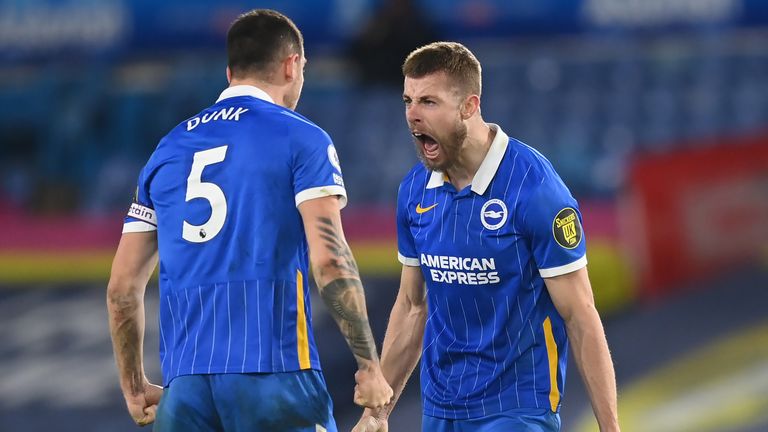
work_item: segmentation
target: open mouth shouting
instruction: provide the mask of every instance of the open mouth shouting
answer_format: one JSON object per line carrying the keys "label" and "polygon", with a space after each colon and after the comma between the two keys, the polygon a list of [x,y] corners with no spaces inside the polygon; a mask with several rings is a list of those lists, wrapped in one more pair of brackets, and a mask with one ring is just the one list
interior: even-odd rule
{"label": "open mouth shouting", "polygon": [[417,131],[413,131],[412,134],[417,142],[421,147],[422,153],[427,160],[433,161],[439,158],[440,152],[440,146],[436,140],[431,136],[427,134]]}

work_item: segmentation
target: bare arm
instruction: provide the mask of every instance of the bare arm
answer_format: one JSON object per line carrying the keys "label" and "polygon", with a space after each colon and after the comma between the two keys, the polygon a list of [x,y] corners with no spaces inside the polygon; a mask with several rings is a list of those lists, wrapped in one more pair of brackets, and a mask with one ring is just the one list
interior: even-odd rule
{"label": "bare arm", "polygon": [[386,416],[391,413],[409,378],[420,359],[427,312],[426,295],[423,276],[420,267],[408,266],[403,266],[399,291],[391,312],[382,350],[382,367],[385,377],[392,387],[395,393],[392,402],[384,408]]}
{"label": "bare arm", "polygon": [[577,364],[584,381],[599,425],[602,432],[619,430],[617,407],[617,393],[614,370],[601,320],[595,307],[592,291],[586,267],[579,270],[555,277],[543,279],[556,308],[565,321],[567,332]]}
{"label": "bare arm", "polygon": [[144,295],[146,285],[157,263],[157,241],[155,232],[143,232],[123,234],[114,259],[107,291],[107,303],[111,336],[122,390],[132,417],[140,425],[151,423],[154,419],[154,412],[162,390],[149,383],[145,375],[143,364],[143,344],[145,320],[144,311]]}
{"label": "bare arm", "polygon": [[[380,406],[390,400],[392,392],[382,377],[376,345],[369,324],[364,292],[356,263],[344,236],[341,223],[338,199],[334,196],[305,200],[299,206],[307,238],[314,277],[322,298],[345,338],[357,362],[359,371],[356,376],[359,388],[363,393],[360,400],[356,394],[356,403],[368,406]],[[371,386],[364,389],[363,384]]]}
{"label": "bare arm", "polygon": [[394,397],[390,403],[379,409],[366,409],[353,432],[364,432],[387,431],[387,420],[420,358],[427,313],[426,295],[423,276],[420,267],[408,266],[403,265],[398,295],[392,309],[385,337],[382,353],[382,369],[385,377],[394,390]]}

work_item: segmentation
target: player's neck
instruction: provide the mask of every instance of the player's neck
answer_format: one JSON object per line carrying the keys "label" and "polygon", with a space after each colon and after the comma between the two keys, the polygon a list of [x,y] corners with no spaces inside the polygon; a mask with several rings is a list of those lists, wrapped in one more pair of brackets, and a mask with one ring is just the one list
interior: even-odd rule
{"label": "player's neck", "polygon": [[495,136],[496,131],[488,126],[482,119],[477,119],[468,125],[467,136],[464,140],[458,162],[452,167],[446,170],[446,173],[453,185],[459,190],[461,190],[470,184],[480,167],[486,155]]}
{"label": "player's neck", "polygon": [[285,96],[286,92],[279,87],[264,81],[255,79],[232,79],[229,84],[229,88],[240,85],[246,85],[256,87],[263,91],[273,99],[274,103],[285,107]]}

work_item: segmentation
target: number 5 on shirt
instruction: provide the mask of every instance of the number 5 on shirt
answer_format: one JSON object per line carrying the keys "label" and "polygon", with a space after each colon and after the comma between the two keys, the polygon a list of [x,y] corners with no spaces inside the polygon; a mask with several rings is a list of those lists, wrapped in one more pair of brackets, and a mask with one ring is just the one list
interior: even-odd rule
{"label": "number 5 on shirt", "polygon": [[188,202],[193,199],[200,198],[207,200],[211,208],[210,219],[201,225],[193,225],[184,220],[183,225],[182,238],[193,243],[203,243],[211,240],[220,232],[226,219],[227,205],[225,196],[221,188],[214,183],[201,181],[204,167],[224,161],[228,145],[215,148],[195,153],[190,173],[187,180],[186,201]]}

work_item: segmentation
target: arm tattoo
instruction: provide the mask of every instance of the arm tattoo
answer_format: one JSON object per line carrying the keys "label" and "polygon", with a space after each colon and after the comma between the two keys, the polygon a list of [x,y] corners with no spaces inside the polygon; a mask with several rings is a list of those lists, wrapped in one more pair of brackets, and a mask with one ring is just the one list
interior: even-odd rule
{"label": "arm tattoo", "polygon": [[330,262],[334,267],[350,275],[357,276],[359,273],[358,268],[350,249],[344,240],[340,236],[336,228],[331,219],[323,217],[318,217],[318,228],[321,233],[320,237],[325,241],[325,247],[336,257]]}
{"label": "arm tattoo", "polygon": [[330,282],[320,289],[321,296],[338,324],[353,353],[356,357],[368,360],[373,360],[378,358],[365,307],[365,299],[361,281],[356,278],[340,278]]}
{"label": "arm tattoo", "polygon": [[318,269],[322,277],[327,271],[333,275],[331,281],[327,283],[318,280],[318,285],[325,283],[320,288],[320,293],[360,365],[360,360],[372,360],[379,359],[367,316],[364,292],[359,276],[358,268],[350,249],[332,220],[326,217],[318,217],[317,226],[326,249],[331,252],[330,269]]}

